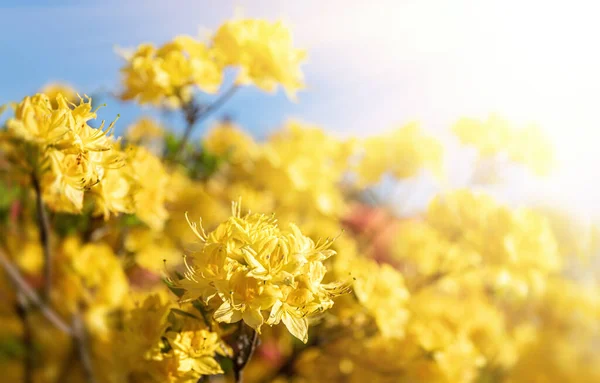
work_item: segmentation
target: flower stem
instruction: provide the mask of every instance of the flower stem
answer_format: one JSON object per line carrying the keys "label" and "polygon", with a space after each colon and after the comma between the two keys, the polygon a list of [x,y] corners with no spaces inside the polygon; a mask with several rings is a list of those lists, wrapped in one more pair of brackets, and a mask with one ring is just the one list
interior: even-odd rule
{"label": "flower stem", "polygon": [[[234,363],[233,369],[235,382],[238,383],[243,383],[243,370],[252,357],[258,345],[258,333],[254,330],[242,323],[239,333],[236,346],[237,350],[236,355],[233,361]],[[243,330],[251,329],[249,333]]]}
{"label": "flower stem", "polygon": [[187,125],[177,151],[175,155],[181,155],[181,153],[185,148],[186,145],[195,126],[204,120],[228,101],[235,93],[239,87],[237,85],[233,85],[216,100],[211,104],[203,108],[198,105],[192,100],[184,105],[183,108]]}
{"label": "flower stem", "polygon": [[33,372],[35,367],[35,360],[31,326],[28,318],[29,316],[29,305],[27,299],[21,291],[17,295],[17,313],[22,323],[23,327],[22,341],[24,346],[23,367],[23,383],[32,383],[34,380]]}
{"label": "flower stem", "polygon": [[32,305],[36,306],[47,319],[58,329],[67,334],[72,335],[72,331],[69,325],[66,324],[61,317],[48,306],[36,293],[28,284],[16,268],[9,260],[1,250],[0,253],[0,263],[4,268],[8,276],[15,285],[19,293],[23,295]]}
{"label": "flower stem", "polygon": [[81,363],[84,371],[85,379],[86,383],[95,383],[96,381],[94,373],[93,365],[89,350],[88,338],[83,319],[80,313],[74,314],[72,328],[73,328],[74,340]]}
{"label": "flower stem", "polygon": [[43,202],[41,188],[38,177],[34,174],[32,177],[32,181],[36,196],[36,202],[37,220],[39,231],[39,239],[42,247],[44,260],[44,283],[42,295],[42,300],[47,301],[50,297],[52,278],[52,264],[49,238],[50,230],[50,225],[47,212]]}

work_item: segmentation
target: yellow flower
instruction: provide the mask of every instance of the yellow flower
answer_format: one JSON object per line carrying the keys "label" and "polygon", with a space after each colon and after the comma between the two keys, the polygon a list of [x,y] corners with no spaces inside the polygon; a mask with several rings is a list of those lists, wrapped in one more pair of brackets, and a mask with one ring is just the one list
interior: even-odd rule
{"label": "yellow flower", "polygon": [[134,365],[143,359],[148,359],[155,354],[161,337],[163,336],[169,325],[167,318],[171,305],[163,299],[157,294],[148,295],[140,304],[138,303],[128,312],[124,322],[122,333],[120,334],[122,343],[119,347],[123,347],[122,356],[129,358],[126,362]]}
{"label": "yellow flower", "polygon": [[254,165],[258,170],[252,173],[251,180],[257,189],[270,191],[274,196],[279,212],[289,212],[300,213],[304,216],[314,216],[336,217],[344,212],[345,204],[344,197],[340,188],[354,146],[352,141],[344,141],[333,137],[325,133],[323,129],[295,121],[289,121],[283,129],[270,137],[267,143],[262,146],[261,154]]}
{"label": "yellow flower", "polygon": [[437,140],[424,134],[417,123],[413,123],[381,136],[375,136],[364,139],[360,144],[363,150],[362,155],[355,166],[355,171],[358,177],[358,185],[365,186],[378,183],[385,174],[390,174],[399,179],[403,179],[416,176],[421,169],[431,170],[435,175],[440,176],[442,172],[443,148]]}
{"label": "yellow flower", "polygon": [[238,66],[240,70],[237,82],[243,84],[253,84],[266,91],[273,92],[279,84],[285,89],[288,95],[293,98],[296,91],[304,87],[302,73],[299,66],[306,56],[305,52],[294,48],[290,31],[281,22],[271,23],[264,20],[246,19],[226,22],[219,27],[212,40],[213,46],[217,60],[224,66]]}
{"label": "yellow flower", "polygon": [[373,317],[383,337],[403,337],[407,320],[409,315],[406,307],[409,297],[408,291],[404,285],[404,280],[401,274],[390,266],[385,264],[379,265],[372,260],[357,258],[352,264],[352,274],[355,279],[353,286],[354,292],[360,304],[368,310]]}
{"label": "yellow flower", "polygon": [[137,49],[127,60],[127,64],[122,70],[124,90],[121,96],[125,101],[135,99],[142,104],[150,103],[155,105],[166,104],[170,106],[178,107],[190,100],[194,86],[208,93],[216,93],[220,87],[222,80],[222,70],[212,58],[212,53],[204,44],[188,36],[180,36],[158,48],[150,44],[142,44]]}
{"label": "yellow flower", "polygon": [[[543,291],[545,277],[561,269],[563,261],[558,251],[558,245],[548,221],[541,215],[530,209],[524,208],[513,209],[499,204],[490,196],[466,190],[459,190],[437,196],[430,204],[426,214],[426,222],[435,232],[430,238],[440,242],[447,250],[439,259],[440,268],[438,277],[450,273],[480,273],[481,280],[497,291],[511,292],[522,296]],[[412,242],[417,246],[427,246],[427,241]],[[418,249],[412,252],[421,252],[425,249]],[[411,252],[409,247],[404,253]]]}
{"label": "yellow flower", "polygon": [[537,127],[532,125],[522,128],[512,127],[509,122],[495,115],[490,115],[486,122],[475,119],[464,118],[459,120],[452,129],[463,144],[474,146],[483,158],[496,156],[501,153],[506,153],[511,161],[525,165],[539,175],[547,175],[554,165],[554,161],[552,145]]}
{"label": "yellow flower", "polygon": [[139,187],[135,181],[134,171],[130,164],[124,162],[116,167],[111,167],[104,170],[104,175],[100,181],[90,189],[89,194],[92,198],[94,205],[93,215],[101,215],[107,220],[111,213],[135,213],[135,209],[134,196]]}
{"label": "yellow flower", "polygon": [[182,300],[201,298],[207,302],[217,297],[221,303],[213,315],[217,321],[231,323],[242,320],[258,332],[265,321],[264,313],[270,311],[266,323],[272,326],[282,320],[292,334],[306,343],[308,317],[326,310],[334,304],[332,298],[347,291],[345,285],[338,283],[322,284],[326,269],[322,262],[336,252],[328,249],[330,240],[315,244],[312,240],[304,236],[297,227],[292,225],[289,230],[281,230],[273,217],[257,214],[241,215],[239,204],[233,204],[233,216],[207,235],[202,228],[190,223],[191,227],[202,242],[202,249],[196,254],[185,258],[187,269],[184,279],[175,283],[185,290]]}
{"label": "yellow flower", "polygon": [[254,142],[253,138],[236,125],[231,122],[220,122],[212,127],[202,141],[202,147],[211,154],[222,157],[225,157],[236,165],[244,166],[244,161],[255,158],[258,153],[258,145]]}
{"label": "yellow flower", "polygon": [[109,134],[112,129],[114,122],[104,131],[104,121],[97,130],[86,124],[90,120],[96,118],[96,111],[92,110],[91,99],[80,99],[79,105],[70,104],[64,96],[59,93],[53,100],[56,106],[52,105],[50,98],[43,94],[38,94],[32,97],[27,97],[17,105],[14,117],[8,120],[7,125],[10,134],[27,144],[35,146],[35,152],[29,147],[23,147],[25,158],[31,158],[29,165],[40,180],[45,201],[55,211],[80,212],[83,205],[84,192],[100,182],[108,168],[118,167],[122,160],[119,154],[113,149],[114,143]]}
{"label": "yellow flower", "polygon": [[137,264],[151,271],[158,272],[164,270],[164,262],[170,264],[173,262],[178,262],[181,258],[180,250],[175,245],[170,237],[165,235],[164,233],[145,228],[132,228],[129,232],[125,240],[125,248],[135,255],[135,260]]}
{"label": "yellow flower", "polygon": [[157,139],[162,139],[165,134],[165,129],[152,119],[148,117],[145,117],[140,119],[135,123],[129,126],[126,131],[125,137],[129,142],[137,144],[144,143],[149,143]]}
{"label": "yellow flower", "polygon": [[78,94],[75,89],[71,86],[67,84],[63,83],[56,82],[54,83],[50,83],[44,86],[39,92],[48,96],[51,101],[53,107],[56,108],[57,106],[56,99],[59,94],[63,96],[69,101],[75,103],[78,99]]}
{"label": "yellow flower", "polygon": [[199,330],[197,331],[183,331],[179,333],[171,332],[167,332],[166,336],[172,348],[172,352],[179,362],[178,367],[178,372],[182,377],[196,381],[203,375],[211,375],[223,373],[220,365],[215,359],[216,354],[224,355],[223,347],[217,334],[206,330]]}
{"label": "yellow flower", "polygon": [[168,189],[169,181],[169,176],[164,166],[158,158],[142,147],[131,148],[130,159],[130,165],[135,175],[137,189],[134,195],[136,216],[154,230],[162,230],[165,222],[168,218],[169,214],[166,209],[165,204],[169,197]]}
{"label": "yellow flower", "polygon": [[69,135],[71,128],[68,116],[71,112],[66,99],[61,94],[57,95],[55,100],[60,101],[56,108],[53,108],[49,97],[43,94],[38,94],[32,97],[25,97],[16,107],[14,117],[7,120],[7,128],[13,135],[26,141],[35,143],[43,147],[54,145],[65,142],[62,146],[70,146]]}
{"label": "yellow flower", "polygon": [[56,271],[52,296],[54,302],[58,304],[61,309],[73,313],[77,311],[80,304],[89,305],[94,305],[98,308],[114,309],[123,304],[129,290],[129,285],[120,261],[114,253],[110,246],[104,243],[82,243],[79,237],[67,237],[61,245],[60,251],[55,258]]}

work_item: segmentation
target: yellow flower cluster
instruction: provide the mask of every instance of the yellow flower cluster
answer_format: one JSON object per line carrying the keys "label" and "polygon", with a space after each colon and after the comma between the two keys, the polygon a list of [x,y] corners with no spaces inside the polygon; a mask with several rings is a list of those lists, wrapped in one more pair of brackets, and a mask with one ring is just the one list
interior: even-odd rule
{"label": "yellow flower cluster", "polygon": [[467,274],[476,275],[491,288],[514,293],[522,297],[543,290],[545,277],[559,271],[563,263],[552,228],[544,216],[530,209],[523,208],[513,209],[501,205],[488,195],[467,190],[460,190],[440,195],[432,201],[423,220],[410,221],[401,225],[393,244],[395,261],[403,264],[416,286],[429,280],[447,276],[454,276]]}
{"label": "yellow flower cluster", "polygon": [[253,170],[246,167],[251,166],[259,153],[259,148],[257,144],[250,135],[245,132],[238,126],[230,122],[222,122],[213,126],[202,139],[202,148],[213,155],[225,158],[232,164],[234,168],[240,168],[247,173]]}
{"label": "yellow flower cluster", "polygon": [[[7,121],[8,132],[20,143],[21,160],[26,159],[25,168],[36,173],[37,182],[41,182],[45,201],[54,211],[79,212],[83,209],[84,192],[90,190],[100,184],[107,170],[121,166],[124,158],[119,151],[114,149],[115,143],[109,136],[113,123],[104,131],[104,123],[96,129],[89,126],[88,121],[96,118],[96,112],[92,110],[91,99],[81,100],[79,105],[72,104],[59,93],[53,101],[57,104],[54,108],[49,97],[43,94],[38,94],[32,97],[26,97],[16,107],[14,117]],[[47,167],[51,170],[42,173]]]}
{"label": "yellow flower cluster", "polygon": [[[504,207],[485,194],[460,190],[442,194],[433,200],[423,217],[413,218],[398,225],[390,243],[393,254],[380,265],[363,257],[336,259],[335,274],[354,276],[353,296],[341,297],[333,311],[335,317],[327,319],[323,346],[303,352],[294,369],[309,382],[326,380],[394,382],[451,382],[498,381],[499,376],[510,377],[508,381],[520,382],[544,380],[553,381],[541,366],[532,371],[527,368],[542,348],[566,350],[555,363],[573,363],[573,367],[561,366],[550,372],[568,382],[580,376],[591,382],[597,371],[580,367],[584,358],[590,358],[587,340],[565,340],[571,336],[589,336],[596,332],[597,304],[588,299],[593,289],[586,293],[558,276],[563,264],[555,237],[555,232],[542,214],[529,209]],[[577,310],[565,320],[553,320],[558,313],[570,313],[563,305],[576,305]],[[308,367],[319,365],[318,371]]]}
{"label": "yellow flower cluster", "polygon": [[191,98],[193,85],[208,93],[217,93],[222,81],[222,70],[213,59],[213,54],[206,45],[188,36],[180,36],[158,48],[150,44],[141,44],[128,59],[127,65],[122,69],[124,90],[121,97],[125,100],[137,99],[140,104],[148,103],[156,105],[164,103],[176,107],[186,102]]}
{"label": "yellow flower cluster", "polygon": [[158,48],[150,44],[142,44],[127,58],[127,64],[122,69],[124,91],[121,96],[125,100],[135,99],[142,104],[165,105],[177,107],[189,102],[196,87],[204,92],[215,93],[220,89],[223,79],[223,71],[229,67],[240,68],[238,84],[253,84],[266,91],[274,91],[278,84],[282,85],[291,97],[303,86],[302,75],[299,66],[305,56],[303,52],[294,48],[289,30],[281,23],[270,23],[266,21],[249,19],[228,22],[222,25],[207,44],[189,36],[180,36]]}
{"label": "yellow flower cluster", "polygon": [[358,182],[362,185],[369,185],[378,183],[386,173],[398,179],[403,179],[416,176],[422,168],[428,169],[437,175],[441,175],[442,171],[443,149],[440,143],[436,139],[426,136],[417,123],[412,123],[384,135],[369,137],[363,140],[361,144],[363,152],[356,166],[355,171],[358,177]]}
{"label": "yellow flower cluster", "polygon": [[82,244],[79,237],[68,237],[62,243],[56,262],[59,267],[55,278],[56,287],[54,299],[61,302],[61,306],[71,313],[76,312],[79,305],[93,305],[97,308],[101,308],[105,311],[119,307],[124,303],[128,290],[127,279],[118,259],[111,247],[104,243],[98,244],[90,243]]}
{"label": "yellow flower cluster", "polygon": [[[212,332],[191,323],[177,319],[173,315],[171,309],[173,305],[157,294],[150,294],[141,302],[135,302],[124,314],[120,328],[114,329],[110,337],[99,343],[97,351],[101,356],[100,360],[107,369],[101,373],[106,381],[161,382],[177,383],[197,381],[203,376],[218,374],[224,372],[214,357],[218,355],[228,355],[229,351],[222,343],[217,333]],[[109,353],[113,346],[111,342],[116,343],[120,350],[118,355]],[[173,327],[182,327],[180,331],[172,331]]]}
{"label": "yellow flower cluster", "polygon": [[460,249],[454,253],[458,257],[468,253],[471,264],[465,266],[475,268],[476,272],[483,272],[482,279],[490,282],[493,287],[512,290],[522,296],[542,290],[546,276],[558,272],[562,266],[562,259],[558,251],[558,245],[548,221],[541,215],[530,209],[525,208],[513,209],[500,205],[487,195],[465,190],[460,190],[447,195],[441,195],[432,202],[427,212],[427,223],[451,244],[456,244]]}
{"label": "yellow flower cluster", "polygon": [[600,340],[600,301],[597,289],[582,286],[576,282],[554,278],[549,281],[547,290],[545,295],[535,302],[540,314],[536,319],[539,324],[539,335],[531,339],[526,345],[517,363],[511,371],[508,377],[508,382],[533,382],[537,381],[560,382],[574,381],[585,382],[594,382],[600,379],[600,366],[598,362],[597,345]]}
{"label": "yellow flower cluster", "polygon": [[165,167],[159,158],[143,147],[129,146],[124,155],[125,160],[120,167],[107,170],[103,180],[94,188],[90,191],[94,204],[94,214],[103,215],[106,219],[113,212],[135,213],[137,218],[156,231],[162,230],[169,214],[166,208],[166,204],[170,197],[168,190],[168,186],[170,178]]}
{"label": "yellow flower cluster", "polygon": [[304,236],[295,225],[290,225],[290,230],[281,230],[273,217],[255,213],[242,216],[240,204],[233,204],[233,216],[207,235],[201,226],[189,223],[193,230],[202,242],[201,250],[185,259],[187,268],[185,278],[175,283],[186,292],[181,299],[185,301],[199,298],[208,303],[215,297],[221,304],[214,313],[214,317],[218,322],[233,323],[241,320],[260,333],[262,324],[273,325],[283,322],[292,335],[306,343],[308,336],[308,318],[332,308],[333,298],[347,290],[343,283],[322,283],[326,270],[323,261],[336,253],[329,249],[330,239],[316,244],[309,238]]}
{"label": "yellow flower cluster", "polygon": [[303,88],[303,75],[299,68],[300,63],[304,60],[306,55],[305,51],[294,48],[290,31],[282,22],[270,23],[263,20],[249,19],[228,21],[220,26],[213,38],[213,44],[217,60],[224,66],[240,67],[238,82],[242,84],[253,84],[266,91],[274,91],[278,85],[282,85],[290,97],[294,97],[296,91]]}
{"label": "yellow flower cluster", "polygon": [[547,175],[551,170],[554,163],[552,146],[548,140],[542,133],[539,128],[533,125],[521,128],[511,126],[509,122],[495,115],[491,115],[486,121],[468,118],[464,118],[458,121],[452,129],[463,144],[474,146],[483,158],[496,156],[504,152],[511,161],[524,165],[540,175]]}
{"label": "yellow flower cluster", "polygon": [[300,123],[296,121],[291,121],[279,132],[270,137],[269,141],[263,146],[262,155],[256,165],[259,170],[257,181],[263,189],[270,190],[276,194],[279,205],[291,211],[301,209],[312,210],[316,209],[319,214],[326,216],[333,216],[344,210],[344,202],[339,186],[342,181],[353,146],[352,141],[342,141],[325,134],[321,128]]}
{"label": "yellow flower cluster", "polygon": [[153,119],[146,117],[140,119],[135,123],[128,127],[125,137],[127,141],[136,144],[148,144],[155,140],[161,140],[165,134],[165,130],[157,123]]}
{"label": "yellow flower cluster", "polygon": [[50,83],[44,86],[39,92],[46,95],[50,100],[52,104],[53,108],[59,107],[56,100],[58,95],[60,94],[66,98],[70,102],[74,103],[78,102],[79,98],[76,90],[71,86],[67,84],[56,82],[58,83]]}
{"label": "yellow flower cluster", "polygon": [[[336,316],[340,322],[350,327],[370,329],[369,323],[373,323],[376,330],[382,337],[389,339],[403,338],[409,317],[407,307],[410,295],[406,287],[402,274],[388,264],[379,264],[372,260],[355,255],[351,257],[339,257],[335,264],[335,274],[341,277],[345,275],[351,275],[353,280],[353,296],[342,297],[336,306]],[[372,330],[366,330],[367,334]]]}

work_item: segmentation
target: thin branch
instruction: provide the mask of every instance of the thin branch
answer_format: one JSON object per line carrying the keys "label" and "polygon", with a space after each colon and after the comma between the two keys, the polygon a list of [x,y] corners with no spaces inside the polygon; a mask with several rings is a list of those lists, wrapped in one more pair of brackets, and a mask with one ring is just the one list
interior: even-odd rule
{"label": "thin branch", "polygon": [[235,381],[237,383],[243,383],[243,370],[252,357],[258,345],[258,334],[254,329],[250,329],[250,334],[245,333],[244,330],[250,328],[242,322],[237,342],[237,352],[233,361],[234,363],[233,369]]}
{"label": "thin branch", "polygon": [[183,106],[183,110],[185,114],[187,125],[177,151],[177,155],[181,153],[185,147],[195,126],[203,121],[228,101],[235,93],[239,87],[238,85],[233,85],[216,100],[211,104],[203,108],[194,103],[193,100]]}
{"label": "thin branch", "polygon": [[84,371],[85,379],[86,383],[95,383],[96,381],[94,373],[93,364],[89,351],[88,336],[81,314],[79,313],[74,315],[72,328],[73,328],[74,341],[76,344],[77,351]]}
{"label": "thin branch", "polygon": [[22,323],[23,327],[22,341],[25,349],[23,364],[23,383],[31,383],[34,381],[34,377],[33,373],[35,365],[35,359],[34,350],[31,327],[28,317],[29,317],[29,305],[26,298],[22,293],[18,293],[17,298],[17,313]]}
{"label": "thin branch", "polygon": [[44,283],[42,297],[44,301],[48,301],[50,296],[52,276],[52,265],[50,245],[49,237],[50,231],[50,225],[46,209],[42,199],[42,192],[38,177],[34,174],[32,177],[32,181],[36,196],[36,202],[37,220],[39,231],[40,244],[41,244],[43,250],[44,264]]}
{"label": "thin branch", "polygon": [[32,304],[38,308],[41,312],[56,328],[69,335],[73,335],[73,331],[68,324],[64,322],[60,316],[54,312],[52,308],[45,303],[28,284],[14,265],[9,260],[5,254],[0,249],[0,263],[4,268],[8,276],[16,286],[19,292],[23,294],[29,301]]}

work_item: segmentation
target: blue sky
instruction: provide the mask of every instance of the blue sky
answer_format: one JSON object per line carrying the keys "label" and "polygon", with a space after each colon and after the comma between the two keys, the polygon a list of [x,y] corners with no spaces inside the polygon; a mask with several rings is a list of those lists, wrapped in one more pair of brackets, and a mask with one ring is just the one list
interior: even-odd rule
{"label": "blue sky", "polygon": [[[0,15],[4,21],[0,24],[0,50],[3,54],[3,69],[0,73],[0,103],[16,100],[34,92],[47,83],[53,81],[62,81],[72,84],[78,91],[90,94],[119,90],[119,71],[122,61],[115,52],[115,47],[133,47],[142,42],[162,43],[177,34],[197,34],[199,27],[213,28],[233,14],[234,8],[233,3],[219,2],[219,7],[211,7],[207,1],[203,8],[189,2],[180,8],[146,1],[133,1],[122,3],[115,1],[91,2],[62,1],[0,1]],[[249,87],[244,89],[221,111],[235,117],[249,129],[257,133],[276,127],[286,115],[302,113],[301,104],[295,104],[288,101],[284,94],[266,95]],[[101,118],[111,119],[118,114],[122,116],[117,126],[123,128],[141,113],[152,113],[151,109],[138,107],[112,99],[102,99],[108,106],[100,111]],[[194,13],[194,17],[180,18],[186,11]],[[173,120],[174,129],[180,127],[179,121]]]}
{"label": "blue sky", "polygon": [[[547,194],[562,200],[578,200],[581,206],[596,205],[599,212],[600,172],[595,166],[600,132],[597,106],[600,92],[600,60],[596,38],[600,33],[593,1],[485,0],[380,0],[373,2],[361,0],[300,1],[284,0],[223,1],[191,0],[164,1],[132,0],[80,1],[0,0],[0,50],[2,57],[0,76],[0,103],[16,100],[34,92],[49,81],[66,81],[85,93],[118,90],[120,61],[114,46],[133,47],[142,42],[163,43],[178,34],[198,35],[200,30],[213,30],[241,7],[246,16],[286,20],[294,32],[297,45],[308,49],[309,59],[304,68],[308,90],[299,94],[299,103],[290,102],[282,92],[270,96],[247,86],[220,111],[232,116],[247,129],[260,137],[275,129],[290,116],[318,124],[335,133],[361,135],[376,133],[412,120],[420,120],[426,129],[442,134],[460,115],[484,116],[493,111],[518,121],[538,121],[556,144],[562,166],[550,184],[526,186],[533,196]],[[110,120],[121,113],[118,127],[123,128],[142,113],[152,112],[106,98],[107,107],[101,111],[100,117]],[[564,192],[564,184],[570,185],[569,193]],[[172,120],[174,127],[182,126],[177,120]]]}

